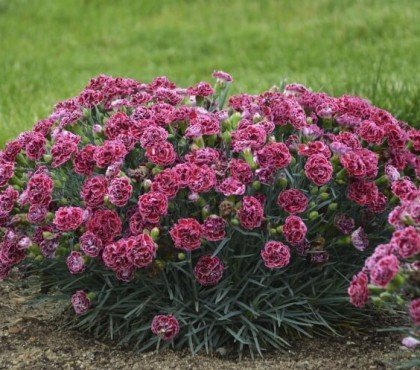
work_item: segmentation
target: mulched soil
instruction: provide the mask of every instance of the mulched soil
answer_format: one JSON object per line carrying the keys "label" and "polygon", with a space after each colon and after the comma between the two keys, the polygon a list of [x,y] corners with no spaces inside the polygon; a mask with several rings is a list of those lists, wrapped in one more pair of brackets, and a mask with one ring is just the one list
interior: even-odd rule
{"label": "mulched soil", "polygon": [[153,352],[139,354],[127,349],[118,349],[111,343],[102,343],[82,333],[63,329],[60,323],[63,319],[63,306],[48,300],[42,303],[32,304],[31,297],[37,288],[18,281],[0,282],[0,369],[157,369],[311,369],[392,369],[400,364],[419,357],[419,351],[411,351],[400,345],[401,338],[395,334],[377,332],[372,328],[366,328],[363,333],[349,332],[340,337],[335,337],[312,339],[303,339],[295,343],[292,350],[285,352],[277,351],[269,353],[262,359],[253,360],[249,358],[240,360],[230,355],[226,356],[190,355],[188,351],[176,352],[167,350],[159,353]]}

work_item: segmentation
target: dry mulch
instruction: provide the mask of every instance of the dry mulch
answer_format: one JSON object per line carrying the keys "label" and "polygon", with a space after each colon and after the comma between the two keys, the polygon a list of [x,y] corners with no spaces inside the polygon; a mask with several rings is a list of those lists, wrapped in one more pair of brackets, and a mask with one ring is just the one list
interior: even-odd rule
{"label": "dry mulch", "polygon": [[30,298],[34,293],[35,288],[18,281],[0,283],[0,369],[157,369],[324,369],[393,369],[399,364],[413,359],[419,356],[419,351],[415,352],[406,349],[400,345],[401,338],[395,334],[375,332],[374,328],[368,328],[362,333],[350,332],[340,337],[335,337],[312,339],[303,339],[295,343],[292,350],[285,352],[278,351],[269,353],[265,357],[254,360],[247,358],[240,360],[231,356],[213,356],[201,355],[191,356],[187,351],[179,352],[165,351],[160,353],[152,352],[141,354],[125,349],[118,349],[111,343],[102,343],[82,333],[61,329],[60,321],[63,315],[63,306],[48,300],[40,304],[32,304]]}

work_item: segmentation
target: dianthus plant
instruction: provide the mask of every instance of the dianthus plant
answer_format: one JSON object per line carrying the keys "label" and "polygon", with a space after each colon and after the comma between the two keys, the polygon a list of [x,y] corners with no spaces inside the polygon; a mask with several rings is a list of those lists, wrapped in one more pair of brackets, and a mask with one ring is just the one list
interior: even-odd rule
{"label": "dianthus plant", "polygon": [[[184,90],[163,76],[145,84],[129,79],[101,76],[94,78],[78,96],[57,104],[52,114],[8,144],[0,154],[0,278],[6,278],[13,267],[39,276],[43,284],[67,296],[76,314],[74,324],[102,338],[111,338],[144,350],[158,346],[189,347],[194,354],[201,349],[210,352],[225,346],[260,354],[268,348],[286,346],[296,336],[332,332],[338,327],[355,322],[358,311],[350,307],[346,291],[351,276],[361,268],[370,248],[387,241],[392,233],[386,223],[388,212],[405,188],[417,193],[416,176],[419,170],[420,133],[364,99],[351,96],[334,97],[311,91],[299,84],[287,85],[282,93],[276,88],[258,95],[242,94],[227,98],[232,76],[220,71],[214,73],[215,86],[201,82]],[[352,298],[359,307],[365,298],[353,293]],[[379,273],[375,279],[381,284],[385,278]]]}

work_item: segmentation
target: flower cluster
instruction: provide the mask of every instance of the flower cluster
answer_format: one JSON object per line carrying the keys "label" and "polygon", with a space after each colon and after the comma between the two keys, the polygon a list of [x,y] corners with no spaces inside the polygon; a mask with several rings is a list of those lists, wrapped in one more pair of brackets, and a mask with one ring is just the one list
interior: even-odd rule
{"label": "flower cluster", "polygon": [[[349,292],[353,304],[361,308],[367,300],[369,282],[383,288],[404,269],[417,270],[418,264],[408,264],[419,253],[419,190],[413,179],[420,174],[419,132],[363,99],[352,96],[332,97],[297,84],[287,85],[282,93],[275,89],[256,95],[241,94],[225,98],[233,77],[217,70],[215,86],[202,82],[184,89],[162,76],[148,83],[102,75],[93,79],[79,95],[56,105],[51,115],[7,144],[0,154],[0,279],[6,278],[12,269],[24,260],[32,266],[42,265],[45,274],[59,262],[67,268],[71,286],[86,277],[86,285],[73,290],[71,301],[77,314],[85,314],[105,306],[105,300],[118,292],[103,294],[114,283],[132,287],[127,301],[138,299],[137,309],[114,316],[129,317],[133,312],[151,325],[152,333],[165,340],[174,339],[187,320],[178,321],[175,314],[206,307],[200,294],[211,294],[220,286],[231,287],[224,293],[217,293],[215,302],[242,292],[250,282],[264,291],[269,276],[285,277],[290,269],[322,271],[333,260],[338,263],[348,257],[355,262],[370,243],[388,232],[382,226],[397,198],[403,202],[389,214],[389,221],[396,229],[389,244],[378,246],[362,271],[353,278]],[[187,278],[192,284],[184,295],[182,282],[176,289],[168,288],[171,303],[157,304],[155,300],[132,293],[152,280],[158,283],[148,293],[165,295],[163,288]],[[409,306],[413,321],[418,322],[418,298]],[[193,306],[176,311],[175,306],[180,302]],[[248,310],[244,304],[234,310]],[[104,278],[104,289],[97,287]],[[253,309],[240,316],[247,318]],[[229,317],[227,310],[220,317]],[[139,309],[146,306],[144,315]]]}
{"label": "flower cluster", "polygon": [[362,271],[353,277],[348,290],[351,303],[357,307],[364,307],[369,300],[370,294],[373,303],[379,306],[386,306],[394,308],[402,307],[407,311],[412,322],[412,328],[408,329],[409,337],[404,338],[403,344],[410,348],[418,346],[420,342],[414,337],[419,337],[418,327],[420,323],[420,298],[418,290],[419,283],[420,232],[420,189],[413,184],[408,178],[391,178],[391,190],[401,203],[390,212],[388,220],[394,231],[388,243],[378,245],[373,252],[366,260]]}

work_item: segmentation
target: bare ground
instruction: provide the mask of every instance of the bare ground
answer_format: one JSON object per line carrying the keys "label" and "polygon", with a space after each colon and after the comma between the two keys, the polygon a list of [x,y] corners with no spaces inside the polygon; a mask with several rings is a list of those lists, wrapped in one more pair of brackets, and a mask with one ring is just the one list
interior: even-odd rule
{"label": "bare ground", "polygon": [[141,354],[125,349],[118,349],[111,343],[102,343],[82,333],[61,329],[62,307],[50,301],[35,305],[27,302],[35,290],[21,282],[9,282],[0,283],[0,369],[155,369],[390,369],[419,356],[419,351],[415,352],[406,349],[399,344],[401,339],[398,335],[386,333],[378,333],[372,328],[365,329],[363,333],[350,332],[340,337],[335,337],[316,339],[304,339],[294,343],[293,349],[288,352],[271,352],[262,359],[253,360],[249,358],[241,360],[231,357],[199,355],[191,356],[187,351],[179,352],[165,351],[160,353],[152,352]]}

